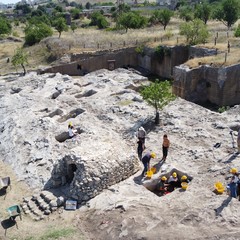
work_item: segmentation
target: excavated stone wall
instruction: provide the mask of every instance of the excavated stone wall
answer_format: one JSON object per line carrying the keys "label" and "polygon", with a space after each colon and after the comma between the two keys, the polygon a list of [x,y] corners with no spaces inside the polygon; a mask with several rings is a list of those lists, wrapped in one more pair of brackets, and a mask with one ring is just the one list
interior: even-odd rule
{"label": "excavated stone wall", "polygon": [[[116,158],[106,161],[101,162],[97,161],[85,161],[84,157],[80,158],[75,155],[67,155],[56,165],[52,175],[52,182],[54,187],[57,187],[63,185],[70,180],[69,177],[73,174],[72,179],[69,190],[71,197],[75,199],[79,202],[83,202],[88,200],[94,197],[108,187],[130,177],[134,173],[139,170],[139,162],[137,158],[133,155],[123,161],[122,159],[116,159]],[[73,164],[77,167],[74,172],[70,169]]]}
{"label": "excavated stone wall", "polygon": [[240,84],[238,78],[236,77],[240,75],[240,65],[235,65],[227,67],[222,67],[218,68],[207,65],[203,65],[193,69],[189,69],[189,68],[185,66],[181,66],[175,67],[174,72],[173,93],[185,99],[193,102],[200,103],[207,101],[207,100],[219,106],[229,106],[239,104],[240,100]]}
{"label": "excavated stone wall", "polygon": [[110,51],[101,51],[93,53],[75,54],[71,55],[70,63],[60,64],[40,71],[40,73],[56,73],[58,72],[62,74],[67,74],[71,76],[81,76],[87,73],[102,69],[107,69],[111,70],[119,68],[125,66],[137,66],[137,54],[134,48],[126,48],[118,50]]}

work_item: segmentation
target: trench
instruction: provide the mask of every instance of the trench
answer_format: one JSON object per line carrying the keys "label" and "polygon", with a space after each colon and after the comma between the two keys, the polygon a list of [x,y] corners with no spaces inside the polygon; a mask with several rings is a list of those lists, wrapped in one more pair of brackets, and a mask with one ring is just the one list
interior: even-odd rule
{"label": "trench", "polygon": [[57,121],[61,123],[66,121],[71,118],[76,118],[76,117],[84,112],[85,112],[85,110],[80,108],[78,108],[76,109],[71,111],[66,115],[63,116],[57,120]]}
{"label": "trench", "polygon": [[[182,188],[181,183],[184,181],[181,181],[181,177],[185,175],[187,178],[188,185],[191,181],[192,181],[193,177],[186,173],[178,170],[178,169],[173,168],[171,171],[165,174],[161,174],[158,179],[154,179],[143,184],[144,187],[148,190],[160,197],[172,192],[177,189],[178,189],[183,192],[183,191],[187,190]],[[166,192],[163,193],[163,192],[158,189],[158,185],[160,181],[160,179],[164,176],[168,179],[174,172],[178,174],[177,175],[178,180],[176,183],[172,184],[168,187]]]}

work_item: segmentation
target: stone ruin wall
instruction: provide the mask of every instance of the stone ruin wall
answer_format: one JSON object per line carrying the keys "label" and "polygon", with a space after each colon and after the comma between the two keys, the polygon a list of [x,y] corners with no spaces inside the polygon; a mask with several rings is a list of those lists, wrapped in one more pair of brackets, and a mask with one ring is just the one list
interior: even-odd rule
{"label": "stone ruin wall", "polygon": [[126,179],[139,170],[139,162],[136,156],[131,156],[127,159],[124,160],[120,159],[115,160],[115,158],[111,159],[111,162],[103,160],[102,162],[95,161],[93,162],[84,160],[80,157],[76,157],[75,155],[67,155],[56,165],[53,171],[51,180],[53,188],[59,187],[66,184],[69,173],[69,164],[75,164],[77,169],[74,174],[72,182],[71,182],[69,191],[72,198],[77,200],[79,203],[83,203],[101,193],[103,189],[109,188],[108,187]]}
{"label": "stone ruin wall", "polygon": [[208,100],[209,101],[219,106],[231,106],[240,103],[240,84],[237,76],[240,76],[240,66],[238,65],[229,66],[229,67],[218,68],[207,65],[204,65],[194,69],[190,69],[183,66],[175,67],[174,72],[173,93],[185,99],[193,102],[202,103]]}
{"label": "stone ruin wall", "polygon": [[109,51],[102,51],[94,53],[74,54],[71,57],[71,62],[66,64],[62,64],[45,69],[40,71],[40,73],[56,73],[58,72],[62,74],[67,74],[71,76],[81,76],[87,73],[102,69],[107,69],[111,70],[125,66],[137,66],[137,54],[134,48],[126,48],[121,50]]}
{"label": "stone ruin wall", "polygon": [[[114,69],[125,66],[139,67],[144,69],[150,73],[155,74],[163,78],[174,79],[173,86],[173,93],[187,100],[198,103],[209,101],[219,106],[227,106],[237,104],[240,102],[239,91],[239,83],[238,79],[239,71],[239,67],[236,65],[224,68],[218,68],[210,66],[203,66],[199,62],[199,67],[192,69],[180,66],[189,59],[197,57],[216,55],[218,51],[215,49],[199,48],[193,46],[189,47],[185,46],[168,47],[171,51],[170,55],[165,55],[163,61],[159,62],[158,58],[155,56],[154,49],[150,48],[144,48],[144,54],[142,55],[136,53],[135,48],[127,48],[110,52],[108,51],[104,51],[88,55],[89,54],[75,54],[71,56],[71,63],[55,66],[41,71],[41,73],[49,72],[54,73],[59,72],[63,74],[74,75],[85,75],[86,73],[100,69],[110,69],[109,61],[114,60]],[[81,69],[77,68],[80,64]]]}

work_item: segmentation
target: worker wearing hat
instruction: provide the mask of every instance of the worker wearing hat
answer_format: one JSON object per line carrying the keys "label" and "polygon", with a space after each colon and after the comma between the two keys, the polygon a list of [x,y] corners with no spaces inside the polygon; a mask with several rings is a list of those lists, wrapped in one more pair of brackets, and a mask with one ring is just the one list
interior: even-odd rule
{"label": "worker wearing hat", "polygon": [[168,193],[168,188],[169,184],[167,182],[167,178],[166,176],[162,176],[160,179],[159,183],[157,185],[157,191],[159,192],[159,196],[162,196]]}
{"label": "worker wearing hat", "polygon": [[170,186],[169,187],[169,191],[173,191],[176,187],[180,187],[181,186],[181,182],[179,180],[176,172],[173,172],[171,176],[169,177],[168,182]]}
{"label": "worker wearing hat", "polygon": [[149,152],[145,154],[142,159],[142,164],[143,162],[144,168],[142,174],[142,176],[144,176],[146,172],[150,169],[150,162],[151,158],[156,158],[156,154],[153,152]]}
{"label": "worker wearing hat", "polygon": [[229,190],[229,195],[232,197],[237,198],[237,189],[239,181],[238,172],[239,171],[235,168],[232,168],[230,171],[231,174],[232,172],[232,176],[230,182],[227,187]]}
{"label": "worker wearing hat", "polygon": [[188,177],[185,175],[184,174],[181,178],[181,182],[184,182],[189,183]]}

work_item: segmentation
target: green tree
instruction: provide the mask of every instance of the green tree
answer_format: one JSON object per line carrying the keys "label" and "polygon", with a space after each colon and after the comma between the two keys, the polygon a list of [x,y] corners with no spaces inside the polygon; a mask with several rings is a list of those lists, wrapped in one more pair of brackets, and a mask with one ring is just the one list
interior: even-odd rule
{"label": "green tree", "polygon": [[240,24],[238,24],[238,25],[234,32],[234,36],[236,37],[240,37]]}
{"label": "green tree", "polygon": [[11,32],[12,27],[10,21],[9,22],[6,18],[0,17],[0,35],[6,34],[10,34]]}
{"label": "green tree", "polygon": [[19,3],[15,6],[14,12],[17,12],[17,14],[20,10],[23,14],[27,14],[31,13],[32,9],[31,11],[31,8],[29,4],[25,4]]}
{"label": "green tree", "polygon": [[28,23],[30,24],[34,24],[37,25],[43,23],[47,24],[49,27],[51,24],[51,22],[49,17],[45,14],[44,14],[40,16],[34,16],[28,19]]}
{"label": "green tree", "polygon": [[61,33],[64,31],[68,31],[68,27],[66,23],[66,20],[64,18],[60,17],[56,19],[53,23],[53,25],[58,32],[59,34],[59,38],[61,37]]}
{"label": "green tree", "polygon": [[191,7],[188,5],[183,5],[179,7],[179,17],[187,22],[190,21],[192,21],[194,17],[193,15],[193,11],[192,7]]}
{"label": "green tree", "polygon": [[147,103],[155,108],[155,123],[158,124],[159,122],[159,110],[162,110],[164,106],[165,106],[171,101],[175,99],[175,97],[172,93],[171,90],[171,86],[170,82],[166,80],[162,82],[159,82],[157,79],[156,81],[152,83],[148,86],[144,87],[142,91],[139,93],[142,95],[143,99],[147,101]]}
{"label": "green tree", "polygon": [[17,48],[17,50],[15,52],[14,56],[12,57],[12,61],[11,61],[13,65],[15,68],[19,65],[21,65],[22,69],[23,67],[23,72],[24,76],[26,74],[26,70],[24,65],[28,63],[28,57],[26,53],[24,52],[22,48]]}
{"label": "green tree", "polygon": [[201,43],[205,43],[209,35],[209,33],[206,26],[202,20],[198,19],[195,19],[191,22],[186,22],[181,24],[180,27],[180,35],[184,35],[186,38],[188,44],[193,45]]}
{"label": "green tree", "polygon": [[194,12],[194,17],[197,18],[201,19],[206,25],[207,23],[207,22],[210,18],[212,9],[210,5],[205,0],[203,3],[197,4]]}
{"label": "green tree", "polygon": [[39,42],[43,39],[49,36],[52,36],[53,32],[50,26],[44,23],[39,23],[35,25],[35,24],[28,25],[25,29],[25,44],[30,46],[35,44]]}
{"label": "green tree", "polygon": [[137,29],[141,28],[145,26],[147,22],[147,19],[143,16],[142,16],[137,12],[126,12],[128,13],[124,13],[119,17],[118,22],[119,26],[121,26],[126,29],[126,33],[128,29]]}
{"label": "green tree", "polygon": [[96,26],[100,29],[107,28],[105,27],[109,26],[109,24],[105,17],[98,11],[94,12],[91,16],[91,20],[90,25],[92,26]]}
{"label": "green tree", "polygon": [[171,10],[167,9],[162,9],[160,10],[155,10],[152,17],[151,16],[150,21],[152,21],[156,23],[156,22],[160,22],[163,26],[165,31],[167,25],[168,25],[171,19],[171,18],[174,14]]}
{"label": "green tree", "polygon": [[74,32],[77,28],[77,24],[74,22],[72,22],[70,27],[72,28],[70,29]]}
{"label": "green tree", "polygon": [[71,10],[71,15],[74,20],[81,18],[80,17],[80,10],[81,9],[75,8]]}
{"label": "green tree", "polygon": [[220,21],[230,29],[234,23],[238,20],[240,11],[240,5],[239,0],[223,0],[218,6],[214,12],[213,15],[214,18]]}

